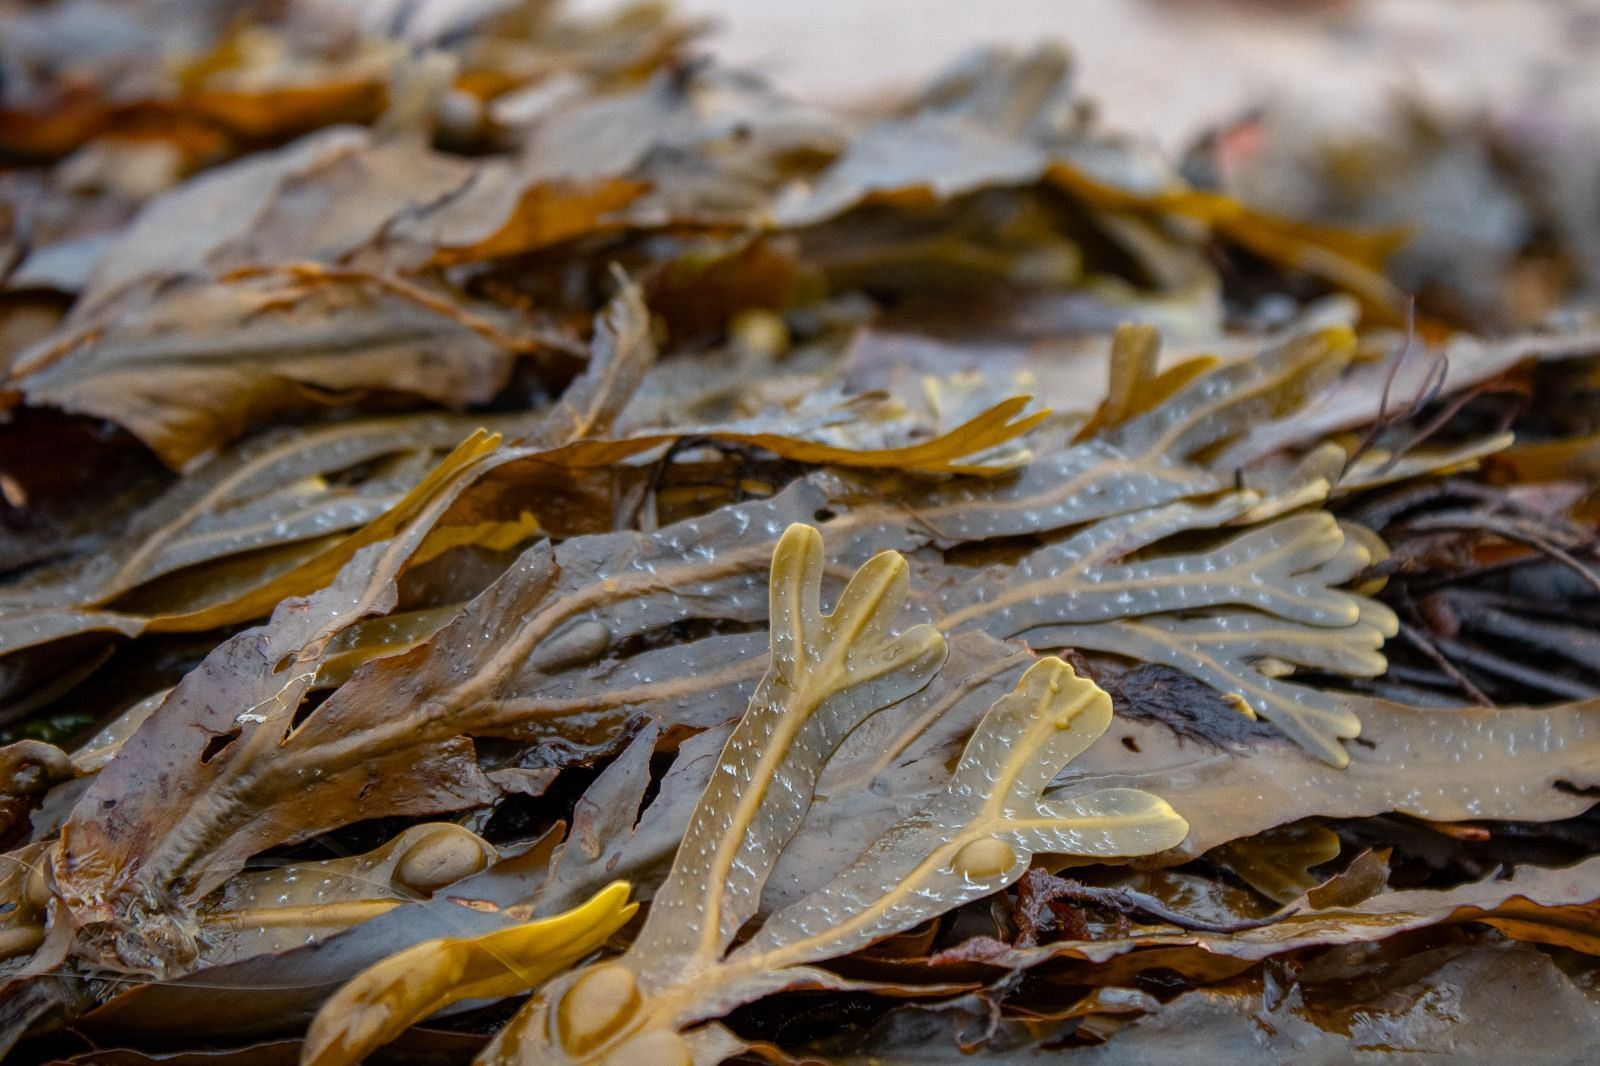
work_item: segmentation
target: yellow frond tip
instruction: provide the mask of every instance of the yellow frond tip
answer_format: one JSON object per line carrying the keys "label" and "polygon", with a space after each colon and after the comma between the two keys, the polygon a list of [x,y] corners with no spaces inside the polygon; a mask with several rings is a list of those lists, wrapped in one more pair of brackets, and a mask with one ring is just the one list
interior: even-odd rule
{"label": "yellow frond tip", "polygon": [[1248,701],[1240,693],[1225,693],[1222,698],[1248,719],[1253,721],[1257,719],[1256,713]]}

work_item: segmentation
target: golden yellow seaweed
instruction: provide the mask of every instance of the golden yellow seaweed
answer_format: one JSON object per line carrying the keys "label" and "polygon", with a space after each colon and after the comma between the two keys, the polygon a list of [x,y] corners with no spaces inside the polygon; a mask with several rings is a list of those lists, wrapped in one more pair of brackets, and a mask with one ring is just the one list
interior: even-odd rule
{"label": "golden yellow seaweed", "polygon": [[412,1025],[456,1001],[508,997],[531,989],[591,953],[627,922],[639,905],[628,902],[629,884],[618,881],[607,886],[585,902],[557,915],[470,938],[444,938],[422,942],[365,970],[338,990],[320,1009],[307,1034],[301,1057],[302,1066],[346,1066],[357,1063]]}

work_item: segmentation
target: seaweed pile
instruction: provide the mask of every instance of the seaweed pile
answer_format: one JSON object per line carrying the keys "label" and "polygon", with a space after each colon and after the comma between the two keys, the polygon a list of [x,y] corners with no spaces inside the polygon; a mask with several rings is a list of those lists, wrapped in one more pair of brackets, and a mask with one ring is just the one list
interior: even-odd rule
{"label": "seaweed pile", "polygon": [[[1178,168],[1094,122],[1061,48],[977,52],[906,101],[849,117],[806,106],[696,55],[696,28],[656,5],[580,22],[538,1],[363,27],[346,6],[224,3],[7,7],[0,142],[0,1045],[17,1060],[80,1063],[938,1061],[1273,1059],[1494,1052],[1510,1039],[1579,1062],[1600,1020],[1600,560],[1600,335],[1582,226],[1524,227],[1498,257],[1449,259],[1449,219],[1424,218],[1424,256],[1393,223],[1394,191],[1473,155],[1438,130],[1370,163],[1388,177],[1272,211],[1212,143]],[[1537,317],[1526,298],[1529,262],[1542,264]]]}

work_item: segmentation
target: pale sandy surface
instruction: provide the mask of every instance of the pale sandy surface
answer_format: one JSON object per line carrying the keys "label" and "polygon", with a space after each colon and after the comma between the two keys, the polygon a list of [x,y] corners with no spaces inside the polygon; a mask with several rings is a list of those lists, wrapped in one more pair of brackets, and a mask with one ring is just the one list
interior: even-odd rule
{"label": "pale sandy surface", "polygon": [[[1082,88],[1099,102],[1108,124],[1148,136],[1171,151],[1197,132],[1257,104],[1283,96],[1309,99],[1344,122],[1368,121],[1397,91],[1419,92],[1444,105],[1514,107],[1559,94],[1570,103],[1600,109],[1600,0],[1365,0],[1322,6],[1312,15],[1259,13],[1268,5],[1176,0],[679,0],[679,10],[716,19],[721,28],[706,42],[709,49],[730,62],[763,70],[777,84],[806,100],[847,105],[909,88],[965,50],[983,43],[1026,45],[1042,39],[1065,40],[1079,58]],[[576,0],[573,11],[595,11],[614,6],[613,0]]]}

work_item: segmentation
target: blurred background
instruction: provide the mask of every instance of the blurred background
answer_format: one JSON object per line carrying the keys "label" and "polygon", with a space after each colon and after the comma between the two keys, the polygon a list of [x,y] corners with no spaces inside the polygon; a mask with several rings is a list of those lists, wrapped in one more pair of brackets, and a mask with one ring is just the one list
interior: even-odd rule
{"label": "blurred background", "polygon": [[[1096,99],[1108,123],[1147,136],[1174,152],[1203,130],[1248,108],[1273,102],[1310,106],[1331,121],[1372,121],[1401,93],[1448,107],[1505,107],[1554,102],[1600,112],[1600,4],[1592,0],[992,0],[686,0],[674,7],[715,24],[706,48],[728,62],[756,69],[795,96],[835,106],[857,104],[914,88],[963,51],[986,43],[1024,46],[1052,38],[1072,47],[1085,92]],[[578,0],[572,11],[615,10],[615,0]]]}

